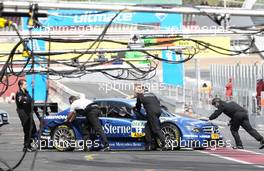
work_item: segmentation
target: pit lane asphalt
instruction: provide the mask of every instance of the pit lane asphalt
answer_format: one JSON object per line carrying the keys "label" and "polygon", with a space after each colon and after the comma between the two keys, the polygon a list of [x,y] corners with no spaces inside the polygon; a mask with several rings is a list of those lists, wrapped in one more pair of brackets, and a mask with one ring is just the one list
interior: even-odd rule
{"label": "pit lane asphalt", "polygon": [[[118,86],[111,86],[117,89],[119,91],[109,90],[110,88],[106,91],[99,91],[100,87],[97,83],[74,82],[70,82],[66,81],[67,82],[63,82],[63,84],[70,88],[74,90],[85,94],[87,98],[102,98],[121,97],[126,97],[123,93],[130,95],[134,94],[133,93],[133,90],[128,90],[118,89]],[[255,139],[250,136],[242,127],[240,130],[241,138],[243,141],[245,148],[248,149],[252,150],[256,152],[264,153],[264,150],[260,150],[256,149],[258,147],[259,143],[255,141]],[[220,127],[227,140],[232,140],[232,146],[234,143],[234,141],[229,129],[229,127],[224,125]],[[262,127],[262,129],[257,131],[259,131],[264,137],[264,130]],[[112,84],[107,84],[110,85]]]}
{"label": "pit lane asphalt", "polygon": [[[233,161],[228,160],[197,151],[183,149],[179,151],[153,151],[149,152],[141,151],[122,151],[100,152],[83,152],[79,151],[73,152],[57,152],[54,150],[45,150],[38,153],[35,170],[40,171],[54,170],[55,171],[85,171],[89,170],[100,171],[104,170],[115,171],[139,171],[143,170],[147,171],[162,170],[196,170],[200,171],[209,170],[214,170],[218,171],[227,170],[262,170],[264,169],[254,165],[243,164]],[[21,155],[23,135],[19,119],[15,111],[15,104],[11,104],[1,103],[1,108],[8,112],[10,116],[10,124],[0,128],[0,158],[4,158],[12,166],[17,162]],[[244,131],[240,131],[241,138],[244,143],[246,150],[254,151],[263,154],[264,150],[257,150],[258,143]],[[25,159],[21,165],[17,170],[24,171],[28,171],[30,167],[34,154],[29,152]],[[87,90],[91,93],[97,92],[98,86],[87,86],[87,84],[83,85],[78,84],[78,90],[75,86],[75,91],[85,91],[86,95],[90,95]],[[231,135],[228,127],[223,127],[222,131],[227,140],[231,140],[232,144],[234,142]],[[110,93],[96,98],[113,97]],[[71,88],[72,85],[66,84]],[[0,167],[4,167],[1,163]],[[38,123],[37,119],[34,120]],[[263,131],[260,132],[264,135]]]}
{"label": "pit lane asphalt", "polygon": [[[149,152],[141,151],[123,151],[101,152],[83,152],[79,151],[73,152],[57,152],[54,150],[47,150],[39,152],[36,163],[36,169],[34,170],[41,171],[53,170],[56,171],[84,171],[89,170],[102,171],[100,170],[119,171],[137,171],[144,170],[148,171],[157,170],[217,170],[260,170],[264,169],[249,165],[242,164],[201,153],[197,151],[188,150],[175,151],[153,151]],[[15,104],[9,104],[1,103],[1,108],[7,111],[10,115],[10,124],[0,128],[0,157],[6,159],[11,166],[15,164],[22,154],[21,150],[22,148],[22,131],[19,120],[15,111]],[[29,153],[21,165],[17,170],[24,171],[28,171],[32,161],[34,153]],[[251,138],[243,138],[246,136],[242,136],[247,148],[250,149],[256,149],[257,145]],[[261,152],[263,151],[257,150],[257,151]]]}

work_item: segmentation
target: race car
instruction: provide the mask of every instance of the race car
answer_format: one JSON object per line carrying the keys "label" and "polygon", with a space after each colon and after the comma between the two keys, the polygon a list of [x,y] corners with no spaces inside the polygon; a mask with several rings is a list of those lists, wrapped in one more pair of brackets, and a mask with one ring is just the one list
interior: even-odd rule
{"label": "race car", "polygon": [[[96,103],[100,108],[102,112],[99,118],[112,150],[140,150],[144,149],[145,144],[144,140],[145,132],[146,115],[143,107],[140,113],[135,111],[134,108],[136,103],[136,99],[112,98],[100,99],[95,100]],[[54,147],[60,151],[64,151],[89,148],[89,150],[95,150],[101,148],[100,138],[97,137],[92,129],[89,129],[89,125],[86,124],[86,118],[83,116],[77,116],[73,122],[69,123],[65,122],[70,109],[67,109],[54,115],[44,116],[44,125],[41,133],[42,147]],[[216,145],[216,143],[223,139],[223,137],[217,126],[209,122],[190,118],[171,113],[164,107],[162,107],[162,111],[160,119],[161,123],[161,128],[166,138],[167,148],[173,150],[185,147],[192,148],[205,148],[210,146],[208,145]],[[87,144],[87,136],[90,138]],[[157,147],[160,143],[158,140]]]}
{"label": "race car", "polygon": [[8,113],[5,111],[0,109],[0,127],[6,124],[9,124],[8,119]]}

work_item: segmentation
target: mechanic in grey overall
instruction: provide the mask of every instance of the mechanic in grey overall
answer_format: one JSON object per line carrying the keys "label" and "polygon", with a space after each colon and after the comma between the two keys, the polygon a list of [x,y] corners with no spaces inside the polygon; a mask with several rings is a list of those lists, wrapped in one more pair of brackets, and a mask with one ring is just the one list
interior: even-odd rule
{"label": "mechanic in grey overall", "polygon": [[152,138],[157,139],[155,138],[159,138],[161,142],[161,146],[162,150],[165,150],[165,139],[164,135],[161,130],[161,124],[159,118],[161,114],[161,110],[160,103],[157,97],[152,93],[148,92],[146,88],[142,85],[139,85],[136,89],[136,98],[137,96],[136,110],[140,113],[142,103],[146,112],[147,122],[145,126],[145,139],[146,143],[145,148],[146,151],[152,150]]}
{"label": "mechanic in grey overall", "polygon": [[33,114],[32,105],[33,101],[29,93],[26,88],[27,88],[27,84],[25,79],[22,79],[18,81],[18,85],[19,89],[16,94],[15,98],[17,109],[16,109],[18,114],[23,128],[24,136],[24,143],[23,152],[28,151],[30,152],[36,150],[31,147],[31,144],[32,140],[35,136],[36,132],[36,126],[33,118]]}
{"label": "mechanic in grey overall", "polygon": [[98,117],[99,116],[101,111],[98,107],[93,101],[83,98],[78,99],[76,96],[70,96],[69,99],[69,103],[71,104],[70,108],[70,112],[66,120],[66,121],[71,122],[75,119],[76,115],[79,114],[86,117],[88,125],[95,130],[96,134],[100,136],[101,137],[101,141],[103,145],[103,149],[100,150],[102,151],[106,151],[110,150],[109,144]]}
{"label": "mechanic in grey overall", "polygon": [[254,129],[252,127],[249,121],[248,114],[247,110],[246,110],[238,104],[236,102],[230,101],[227,102],[223,101],[219,98],[214,98],[212,101],[212,105],[216,107],[217,109],[209,118],[209,120],[212,120],[216,118],[222,114],[220,113],[223,113],[227,115],[227,116],[231,118],[230,123],[230,129],[233,136],[235,140],[236,145],[235,149],[243,149],[243,145],[239,135],[238,131],[241,125],[252,137],[253,137],[258,141],[260,142],[260,146],[259,149],[260,149],[264,148],[264,141],[263,136],[262,136]]}

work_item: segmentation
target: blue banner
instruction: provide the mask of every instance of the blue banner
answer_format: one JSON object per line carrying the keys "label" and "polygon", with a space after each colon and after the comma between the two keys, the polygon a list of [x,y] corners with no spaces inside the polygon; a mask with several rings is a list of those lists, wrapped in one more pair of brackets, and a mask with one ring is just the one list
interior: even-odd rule
{"label": "blue banner", "polygon": [[[115,16],[117,12],[107,12],[97,11],[77,10],[50,10],[48,19],[41,19],[42,24],[48,27],[51,26],[71,26],[92,25],[106,25]],[[154,25],[158,23],[161,26],[168,26],[168,28],[160,28],[163,29],[167,29],[173,26],[178,26],[181,21],[181,15],[179,14],[154,13],[137,12],[121,12],[115,19],[112,24],[145,24],[149,23]]]}
{"label": "blue banner", "polygon": [[[166,62],[162,62],[163,76],[163,82],[167,84],[169,84],[176,85],[182,87],[184,86],[184,64],[171,64]],[[161,24],[161,26],[168,29],[168,31],[171,29],[178,29],[182,27],[182,15],[180,14],[169,14],[166,18]],[[163,59],[172,60],[176,60],[178,61],[182,59],[182,56],[178,55],[177,55],[172,51],[170,51],[166,50],[162,52],[162,57]]]}
{"label": "blue banner", "polygon": [[[165,62],[162,63],[163,71],[163,82],[167,84],[177,85],[183,87],[184,81],[184,68],[183,64],[172,64]],[[179,55],[176,56],[175,53],[176,52],[165,50],[162,53],[163,59],[170,60],[178,60],[176,61],[182,60],[182,57]]]}

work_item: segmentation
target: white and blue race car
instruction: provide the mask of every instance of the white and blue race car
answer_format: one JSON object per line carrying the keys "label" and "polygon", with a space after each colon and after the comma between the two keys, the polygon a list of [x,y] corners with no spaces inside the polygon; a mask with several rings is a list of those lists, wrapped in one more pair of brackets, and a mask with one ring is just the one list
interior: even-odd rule
{"label": "white and blue race car", "polygon": [[0,127],[4,125],[9,124],[8,119],[8,113],[6,111],[2,110],[0,110]]}
{"label": "white and blue race car", "polygon": [[[145,124],[146,122],[144,108],[141,113],[139,113],[133,110],[136,103],[136,99],[111,98],[106,99],[99,99],[95,101],[102,110],[100,118],[101,123],[104,131],[109,141],[111,149],[124,150],[137,150],[144,149]],[[171,113],[163,107],[162,109],[162,113],[160,118],[162,131],[166,137],[167,147],[173,150],[183,147],[196,148],[203,148],[210,147],[210,145],[214,145],[223,139],[223,137],[217,126],[209,122],[180,116],[176,114]],[[69,108],[55,115],[45,116],[44,121],[44,125],[41,134],[41,140],[45,142],[43,147],[47,146],[54,147],[60,151],[66,151],[81,148],[84,146],[89,146],[89,149],[96,149],[100,148],[100,140],[91,129],[87,128],[86,118],[82,116],[77,116],[73,122],[67,124],[65,121],[69,112]],[[85,143],[84,140],[86,140],[87,130],[90,138],[89,143]]]}

